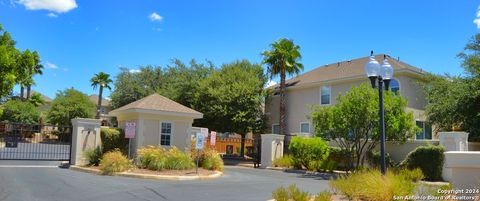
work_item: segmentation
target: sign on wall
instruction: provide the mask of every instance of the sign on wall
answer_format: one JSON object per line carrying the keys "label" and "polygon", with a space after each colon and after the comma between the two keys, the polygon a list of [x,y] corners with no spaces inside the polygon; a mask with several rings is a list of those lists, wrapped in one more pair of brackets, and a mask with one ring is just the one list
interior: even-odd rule
{"label": "sign on wall", "polygon": [[210,136],[210,145],[215,146],[216,142],[216,134],[218,134],[214,131],[211,131]]}
{"label": "sign on wall", "polygon": [[136,123],[134,122],[126,122],[125,125],[125,138],[127,138],[132,139],[130,138],[135,138],[136,130]]}
{"label": "sign on wall", "polygon": [[203,133],[196,133],[196,149],[199,150],[203,149],[204,145],[205,135],[204,137]]}

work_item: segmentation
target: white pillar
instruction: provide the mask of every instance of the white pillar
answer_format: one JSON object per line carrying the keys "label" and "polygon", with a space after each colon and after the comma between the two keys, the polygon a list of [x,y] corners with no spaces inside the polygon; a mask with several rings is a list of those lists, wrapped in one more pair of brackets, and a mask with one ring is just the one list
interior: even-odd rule
{"label": "white pillar", "polygon": [[84,165],[89,164],[84,155],[84,151],[92,148],[101,147],[101,138],[100,134],[101,120],[99,119],[92,119],[76,118],[71,120],[73,128],[72,138],[71,157],[71,165]]}
{"label": "white pillar", "polygon": [[272,134],[262,134],[261,137],[261,168],[264,168],[271,167],[274,159],[283,157],[284,135]]}
{"label": "white pillar", "polygon": [[[468,136],[469,134],[465,132],[439,132],[439,145],[445,147],[446,152],[453,151],[468,151]],[[449,161],[445,159],[442,172],[442,176],[445,181],[451,181],[452,179],[452,169],[450,168],[452,164],[448,164],[452,162],[450,161],[449,163]]]}

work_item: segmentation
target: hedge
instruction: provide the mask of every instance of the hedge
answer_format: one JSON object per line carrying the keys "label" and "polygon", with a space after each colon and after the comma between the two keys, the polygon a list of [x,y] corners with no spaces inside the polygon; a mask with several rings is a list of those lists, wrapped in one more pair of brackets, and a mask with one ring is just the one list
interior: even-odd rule
{"label": "hedge", "polygon": [[292,139],[289,146],[289,149],[293,157],[294,164],[299,164],[304,167],[308,168],[311,162],[316,162],[323,161],[328,158],[329,152],[329,148],[326,142],[320,138],[317,137],[309,138],[295,136]]}
{"label": "hedge", "polygon": [[128,139],[126,139],[124,133],[123,129],[119,128],[101,128],[102,151],[104,153],[118,149],[124,154],[127,154],[128,150]]}
{"label": "hedge", "polygon": [[442,180],[442,171],[445,155],[444,157],[445,148],[442,146],[438,146],[431,145],[427,146],[420,146],[408,154],[405,159],[400,165],[401,167],[405,167],[411,170],[416,168],[420,168],[424,175],[426,180],[435,181]]}

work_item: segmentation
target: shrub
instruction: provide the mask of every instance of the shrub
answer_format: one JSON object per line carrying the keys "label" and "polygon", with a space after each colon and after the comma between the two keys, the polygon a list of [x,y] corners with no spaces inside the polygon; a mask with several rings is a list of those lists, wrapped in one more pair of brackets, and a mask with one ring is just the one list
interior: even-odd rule
{"label": "shrub", "polygon": [[161,148],[162,147],[147,146],[147,147],[139,149],[137,150],[139,165],[140,167],[152,170],[160,171],[164,169],[167,158],[165,149]]}
{"label": "shrub", "polygon": [[340,148],[341,147],[329,147],[329,155],[326,161],[331,162],[332,162],[331,165],[335,170],[337,168],[348,169],[349,163],[350,154],[348,150]]}
{"label": "shrub", "polygon": [[128,139],[126,139],[124,133],[123,129],[119,128],[101,128],[101,138],[103,147],[102,148],[104,153],[117,149],[119,149],[123,154],[127,154],[128,150]]}
{"label": "shrub", "polygon": [[421,169],[417,168],[412,170],[406,169],[402,169],[398,171],[397,170],[397,174],[403,176],[408,179],[409,179],[414,182],[415,182],[419,181],[425,178]]}
{"label": "shrub", "polygon": [[321,191],[323,192],[318,193],[315,198],[314,201],[331,201],[331,200],[332,195],[331,192],[325,191]]}
{"label": "shrub", "polygon": [[201,163],[201,167],[205,169],[212,170],[223,171],[224,169],[224,163],[222,159],[215,149],[207,148],[206,148],[202,150],[201,155],[201,160],[200,158]]}
{"label": "shrub", "polygon": [[304,167],[308,167],[311,161],[323,161],[328,157],[329,153],[329,148],[327,145],[327,143],[320,138],[316,137],[312,138],[307,138],[295,136],[292,139],[289,146],[289,149],[292,155],[294,163],[302,165]]}
{"label": "shrub", "polygon": [[424,175],[426,180],[431,180],[435,181],[442,180],[442,169],[444,161],[444,153],[445,149],[441,146],[436,146],[431,145],[427,146],[420,146],[418,147],[407,155],[404,161],[401,162],[400,167],[405,167],[411,170],[411,169],[420,168]]}
{"label": "shrub", "polygon": [[99,167],[102,172],[102,174],[111,175],[116,172],[122,172],[127,170],[131,167],[131,163],[126,156],[125,156],[118,150],[114,150],[116,151],[112,151],[105,153],[100,161]]}
{"label": "shrub", "polygon": [[291,156],[287,154],[280,158],[274,159],[272,163],[274,167],[284,167],[288,168],[293,167],[293,160]]}
{"label": "shrub", "polygon": [[163,149],[165,148],[152,146],[147,146],[146,148],[142,148],[137,151],[138,155],[139,167],[148,169],[160,171],[164,169],[176,170],[180,170],[191,169],[195,167],[195,163],[188,152],[181,151],[174,147],[173,147],[168,150]]}
{"label": "shrub", "polygon": [[294,184],[291,185],[287,187],[289,188],[284,188],[283,186],[278,188],[274,191],[272,193],[272,197],[277,201],[291,201],[289,200],[298,201],[308,201],[310,197],[310,194],[307,192],[302,191]]}
{"label": "shrub", "polygon": [[168,150],[167,154],[167,158],[165,164],[165,169],[176,170],[182,170],[191,169],[195,167],[195,164],[189,153],[182,151],[179,150],[175,147],[173,147]]}
{"label": "shrub", "polygon": [[359,171],[348,176],[342,176],[335,180],[331,180],[330,183],[331,187],[338,193],[345,195],[351,200],[368,200],[375,201],[392,200],[393,196],[403,196],[412,195],[415,188],[414,182],[404,176],[395,174],[390,170],[384,177],[379,171],[373,170],[368,170],[366,171]]}
{"label": "shrub", "polygon": [[3,112],[1,116],[1,120],[5,120],[11,122],[16,122],[29,124],[33,124],[38,123],[38,121],[40,117],[40,111],[32,104],[31,103],[18,100],[8,100],[3,106]]}
{"label": "shrub", "polygon": [[[375,168],[379,169],[381,165],[380,160],[381,160],[381,156],[380,151],[377,151],[373,150],[367,153],[367,160],[373,168]],[[386,152],[385,157],[385,163],[387,167],[393,167],[394,163],[394,162],[391,158],[390,154]]]}
{"label": "shrub", "polygon": [[85,150],[84,154],[88,162],[88,165],[92,165],[97,166],[99,165],[100,159],[102,155],[101,148],[99,147],[95,147],[97,148],[90,148],[86,150]]}

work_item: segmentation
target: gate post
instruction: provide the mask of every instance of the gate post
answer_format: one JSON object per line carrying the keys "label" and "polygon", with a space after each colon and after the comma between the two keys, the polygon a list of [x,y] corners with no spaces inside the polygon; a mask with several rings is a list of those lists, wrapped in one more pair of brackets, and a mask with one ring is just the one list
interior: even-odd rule
{"label": "gate post", "polygon": [[71,165],[84,165],[89,164],[84,155],[84,151],[88,149],[92,149],[94,148],[101,147],[101,140],[100,133],[101,119],[96,119],[76,118],[71,120],[72,124],[73,134],[72,132],[71,157]]}
{"label": "gate post", "polygon": [[[463,132],[439,132],[439,145],[444,146],[446,152],[451,151],[468,151],[468,137],[469,133]],[[450,167],[449,161],[445,159],[442,171],[442,178],[446,181],[451,181],[452,179],[452,169],[448,167]]]}
{"label": "gate post", "polygon": [[285,135],[271,134],[262,134],[261,137],[261,168],[264,168],[271,167],[274,159],[283,157],[284,139]]}

